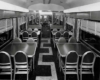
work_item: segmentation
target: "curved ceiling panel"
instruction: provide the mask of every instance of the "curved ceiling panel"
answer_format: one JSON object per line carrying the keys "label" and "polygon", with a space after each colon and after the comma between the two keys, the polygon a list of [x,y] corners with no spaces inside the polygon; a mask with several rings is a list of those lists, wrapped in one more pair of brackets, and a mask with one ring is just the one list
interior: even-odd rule
{"label": "curved ceiling panel", "polygon": [[48,6],[44,4],[40,3],[39,4],[35,4],[28,7],[30,8],[27,9],[32,10],[47,10],[48,8]]}
{"label": "curved ceiling panel", "polygon": [[53,4],[48,4],[50,5],[46,4],[49,6],[50,10],[55,11],[63,11],[64,9],[65,8],[59,5]]}
{"label": "curved ceiling panel", "polygon": [[13,4],[19,6],[26,8],[27,8],[27,0],[0,0],[2,1]]}
{"label": "curved ceiling panel", "polygon": [[45,10],[58,11],[63,11],[64,9],[64,7],[54,4],[46,4],[38,3],[40,4],[36,4],[29,6],[29,8],[27,9],[32,10]]}
{"label": "curved ceiling panel", "polygon": [[[90,4],[98,2],[100,2],[100,0],[66,0],[66,5],[68,5],[70,9],[71,8],[81,6]],[[67,7],[66,6],[66,8],[67,8]]]}
{"label": "curved ceiling panel", "polygon": [[[39,9],[45,10],[50,9],[48,10],[53,10],[56,11],[54,10],[60,11],[64,9],[62,8],[68,9],[81,6],[90,4],[98,2],[100,2],[100,0],[1,0],[12,4],[26,8],[31,7],[33,6],[33,9],[36,10],[41,10]],[[43,6],[41,6],[39,5],[38,7],[37,4],[43,4]],[[37,6],[37,7],[34,8],[34,6]]]}

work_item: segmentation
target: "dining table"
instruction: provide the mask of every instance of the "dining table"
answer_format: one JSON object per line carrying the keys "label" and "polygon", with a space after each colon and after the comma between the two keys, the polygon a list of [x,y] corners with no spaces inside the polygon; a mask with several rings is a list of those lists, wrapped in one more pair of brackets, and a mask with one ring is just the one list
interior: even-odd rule
{"label": "dining table", "polygon": [[68,53],[70,51],[76,51],[80,57],[81,56],[87,51],[90,51],[90,48],[89,48],[83,44],[81,43],[56,43],[57,48],[59,53],[61,57],[65,57]]}
{"label": "dining table", "polygon": [[24,42],[20,43],[16,43],[12,42],[13,43],[10,43],[2,49],[1,50],[1,51],[5,51],[6,52],[12,57],[14,57],[15,53],[18,51],[22,51],[27,54],[28,58],[31,58],[33,61],[33,70],[34,68],[34,63],[35,55],[37,47],[37,43],[36,42],[32,43],[28,43]]}
{"label": "dining table", "polygon": [[[33,31],[37,33],[37,35],[40,35],[41,31],[37,30],[39,31]],[[33,33],[28,31],[29,35],[30,37],[31,35],[31,33]],[[21,31],[20,34],[21,35],[24,33]]]}

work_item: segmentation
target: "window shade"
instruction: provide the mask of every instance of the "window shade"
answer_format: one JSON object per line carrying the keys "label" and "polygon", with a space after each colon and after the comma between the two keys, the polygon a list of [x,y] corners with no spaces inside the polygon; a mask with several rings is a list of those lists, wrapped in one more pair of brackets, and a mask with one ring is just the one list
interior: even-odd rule
{"label": "window shade", "polygon": [[100,36],[100,23],[98,22],[96,22],[96,35]]}
{"label": "window shade", "polygon": [[81,29],[85,31],[87,31],[87,27],[88,21],[86,20],[81,20]]}
{"label": "window shade", "polygon": [[12,19],[6,19],[7,21],[7,31],[11,29],[12,29],[13,25],[12,27]]}
{"label": "window shade", "polygon": [[88,32],[95,34],[95,22],[91,21],[88,21],[88,23],[87,28]]}

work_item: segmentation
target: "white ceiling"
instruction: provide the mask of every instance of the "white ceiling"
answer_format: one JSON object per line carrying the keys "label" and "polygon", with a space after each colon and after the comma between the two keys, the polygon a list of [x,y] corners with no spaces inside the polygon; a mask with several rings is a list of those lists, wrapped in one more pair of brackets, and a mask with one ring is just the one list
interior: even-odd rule
{"label": "white ceiling", "polygon": [[[54,4],[59,5],[65,8],[66,9],[76,7],[85,5],[97,2],[100,2],[100,0],[51,0],[50,3],[50,4]],[[49,2],[49,0],[1,0],[12,4],[13,4],[23,7],[27,8],[35,4],[45,3],[47,5]],[[58,8],[59,8],[59,7],[58,6]]]}
{"label": "white ceiling", "polygon": [[54,4],[47,4],[39,3],[37,4],[36,4],[29,6],[29,10],[44,10],[57,11],[63,11],[64,9],[62,6]]}

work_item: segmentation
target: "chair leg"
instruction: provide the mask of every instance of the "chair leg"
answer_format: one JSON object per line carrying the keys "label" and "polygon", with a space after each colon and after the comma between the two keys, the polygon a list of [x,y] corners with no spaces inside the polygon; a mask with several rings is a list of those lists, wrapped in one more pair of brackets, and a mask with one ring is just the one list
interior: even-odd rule
{"label": "chair leg", "polygon": [[60,71],[61,73],[61,67],[59,65]]}
{"label": "chair leg", "polygon": [[59,67],[60,65],[60,72],[62,69],[61,63],[60,62]]}
{"label": "chair leg", "polygon": [[94,70],[92,70],[93,78],[94,76]]}
{"label": "chair leg", "polygon": [[64,80],[66,80],[66,74],[64,72]]}
{"label": "chair leg", "polygon": [[94,72],[92,73],[93,75],[93,80],[94,80]]}
{"label": "chair leg", "polygon": [[60,57],[58,55],[59,63],[59,69],[61,67],[60,64]]}
{"label": "chair leg", "polygon": [[17,74],[14,74],[14,80],[15,80],[15,75]]}
{"label": "chair leg", "polygon": [[11,74],[11,80],[12,80],[12,72]]}
{"label": "chair leg", "polygon": [[27,74],[27,80],[28,80],[28,72]]}
{"label": "chair leg", "polygon": [[61,64],[59,55],[58,54],[59,66],[61,72]]}
{"label": "chair leg", "polygon": [[35,55],[33,58],[33,70],[34,68],[34,64],[35,60],[34,62],[35,58]]}
{"label": "chair leg", "polygon": [[79,77],[77,72],[77,80],[79,80]]}
{"label": "chair leg", "polygon": [[82,72],[80,75],[80,80],[82,80]]}

